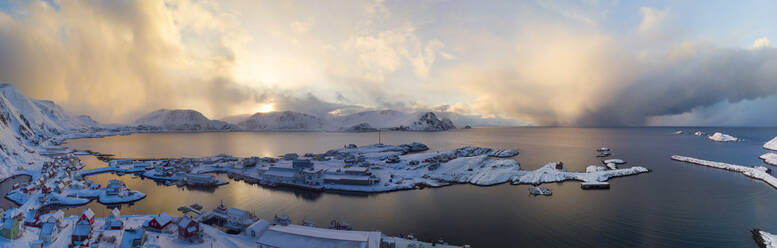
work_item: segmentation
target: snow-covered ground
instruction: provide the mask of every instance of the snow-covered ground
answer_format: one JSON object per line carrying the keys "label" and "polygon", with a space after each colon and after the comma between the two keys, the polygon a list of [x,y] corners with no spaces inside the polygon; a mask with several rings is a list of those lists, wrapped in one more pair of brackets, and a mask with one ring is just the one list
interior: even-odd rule
{"label": "snow-covered ground", "polygon": [[762,146],[766,149],[777,151],[777,137],[776,137],[766,143]]}
{"label": "snow-covered ground", "polygon": [[760,238],[762,242],[762,247],[769,248],[777,248],[777,235],[772,234],[768,232],[760,230],[757,230],[758,235],[760,235]]}
{"label": "snow-covered ground", "polygon": [[764,160],[765,163],[775,166],[777,166],[777,154],[773,153],[767,153],[760,156],[760,158]]}
{"label": "snow-covered ground", "polygon": [[712,135],[707,137],[711,140],[719,142],[731,142],[738,141],[739,139],[730,135],[718,132],[717,132]]}
{"label": "snow-covered ground", "polygon": [[[326,242],[326,240],[347,240],[353,238],[355,234],[367,232],[357,231],[336,230],[293,225],[285,226],[270,225],[267,231],[252,236],[248,233],[234,234],[228,234],[215,227],[200,223],[202,242],[194,242],[178,239],[177,228],[170,228],[168,232],[161,232],[143,231],[143,247],[153,248],[204,247],[238,248],[243,247],[259,247],[259,242],[272,238],[277,239],[283,244],[285,239],[287,244],[298,244],[290,247],[311,247],[310,244],[338,244],[338,242]],[[92,233],[90,241],[91,247],[118,247],[125,242],[124,238],[131,239],[141,236],[127,230],[143,229],[143,223],[148,221],[155,217],[154,215],[133,215],[129,216],[119,216],[119,220],[123,223],[123,228],[116,230],[107,229],[108,218],[95,218],[92,227]],[[430,247],[455,248],[460,246],[435,244],[414,240],[384,235],[379,232],[373,232],[378,240],[371,244],[367,245],[362,242],[360,247],[379,247],[381,243],[394,244],[396,248],[411,248]],[[68,247],[71,242],[71,236],[79,216],[70,216],[62,219],[62,228],[53,233],[53,242],[44,246],[48,247]],[[12,240],[0,238],[0,247],[30,247],[30,243],[39,240],[40,228],[28,227],[22,229],[22,237]],[[181,218],[173,218],[171,225],[177,225]],[[350,246],[324,246],[328,247],[352,247]],[[358,242],[341,242],[351,244]]]}
{"label": "snow-covered ground", "polygon": [[695,158],[676,155],[670,157],[674,160],[684,162],[716,168],[721,169],[739,172],[749,177],[761,180],[774,187],[777,188],[777,179],[767,172],[767,168],[760,166],[749,167],[747,166],[737,165],[719,162],[709,161]]}

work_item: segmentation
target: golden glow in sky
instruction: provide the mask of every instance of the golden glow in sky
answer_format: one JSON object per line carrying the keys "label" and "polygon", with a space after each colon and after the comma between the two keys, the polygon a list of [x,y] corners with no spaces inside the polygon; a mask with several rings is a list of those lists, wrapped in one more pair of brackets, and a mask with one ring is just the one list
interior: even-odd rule
{"label": "golden glow in sky", "polygon": [[255,112],[264,113],[273,112],[274,110],[274,105],[271,103],[262,103],[264,104],[260,104],[256,109]]}

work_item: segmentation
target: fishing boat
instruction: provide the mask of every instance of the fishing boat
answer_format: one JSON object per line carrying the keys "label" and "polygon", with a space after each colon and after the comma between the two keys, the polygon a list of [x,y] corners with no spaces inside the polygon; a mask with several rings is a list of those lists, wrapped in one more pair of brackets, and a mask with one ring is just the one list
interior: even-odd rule
{"label": "fishing boat", "polygon": [[352,230],[352,228],[348,223],[343,220],[334,220],[330,221],[329,229],[342,230]]}

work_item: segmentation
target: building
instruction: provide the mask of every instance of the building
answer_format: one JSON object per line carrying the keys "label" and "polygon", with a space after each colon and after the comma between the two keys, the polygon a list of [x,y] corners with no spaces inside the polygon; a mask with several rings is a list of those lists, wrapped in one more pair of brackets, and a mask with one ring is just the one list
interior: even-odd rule
{"label": "building", "polygon": [[38,209],[29,209],[25,217],[24,225],[26,226],[35,227],[41,227],[42,223],[41,218],[40,220],[40,215],[39,211],[36,210]]}
{"label": "building", "polygon": [[323,182],[327,184],[359,185],[369,185],[376,184],[381,180],[370,173],[367,168],[361,167],[351,167],[344,169],[343,173],[336,171],[327,171],[327,173],[323,175]]}
{"label": "building", "polygon": [[2,225],[0,228],[0,236],[10,240],[19,238],[22,234],[24,230],[24,226],[22,224],[24,218],[22,214],[19,210],[14,208],[5,211],[3,217]]}
{"label": "building", "polygon": [[93,211],[89,208],[82,210],[82,214],[79,218],[78,221],[83,221],[81,220],[88,222],[88,223],[91,227],[92,224],[94,224],[94,217],[95,215]]}
{"label": "building", "polygon": [[214,176],[203,174],[186,174],[185,176],[187,185],[202,186],[213,186],[217,184],[218,182],[218,178],[217,180]]}
{"label": "building", "polygon": [[302,169],[314,168],[313,167],[313,163],[308,159],[294,159],[292,162],[292,168],[301,170]]}
{"label": "building", "polygon": [[39,239],[45,244],[49,244],[55,241],[59,233],[64,227],[64,213],[60,210],[57,212],[43,216],[43,223],[41,227],[39,235]]}
{"label": "building", "polygon": [[294,160],[298,158],[299,157],[298,154],[294,153],[288,153],[283,156],[283,159],[288,160]]}
{"label": "building", "polygon": [[197,242],[202,240],[202,235],[200,227],[200,224],[196,221],[186,216],[179,221],[177,225],[178,229],[178,238],[182,240],[186,240],[192,242]]}
{"label": "building", "polygon": [[92,235],[92,225],[86,220],[79,219],[76,223],[73,232],[71,236],[71,245],[74,246],[89,247],[89,241]]}
{"label": "building", "polygon": [[251,225],[247,229],[247,235],[255,240],[257,247],[262,248],[293,247],[351,247],[380,248],[382,234],[378,232],[352,231],[337,230],[295,225],[270,225],[267,221],[261,220]]}
{"label": "building", "polygon": [[128,229],[124,231],[121,242],[119,246],[121,248],[138,248],[142,247],[145,241],[145,230],[139,228],[137,229]]}
{"label": "building", "polygon": [[145,228],[150,231],[160,232],[168,227],[172,222],[172,218],[165,212],[164,212],[158,216],[156,216],[150,220],[143,224]]}
{"label": "building", "polygon": [[121,219],[120,215],[120,211],[118,208],[114,208],[109,216],[105,218],[105,222],[104,229],[109,230],[119,230],[123,229],[124,225],[124,223]]}
{"label": "building", "polygon": [[121,195],[125,195],[126,193],[126,184],[118,180],[113,179],[109,181],[109,182],[105,189],[107,195],[116,196]]}

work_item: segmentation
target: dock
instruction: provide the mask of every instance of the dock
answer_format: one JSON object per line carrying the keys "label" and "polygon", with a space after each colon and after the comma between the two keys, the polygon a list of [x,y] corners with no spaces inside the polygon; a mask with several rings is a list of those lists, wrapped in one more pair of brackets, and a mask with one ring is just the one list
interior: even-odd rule
{"label": "dock", "polygon": [[582,182],[581,184],[581,188],[584,189],[608,189],[610,188],[610,184],[607,182],[592,181],[588,181],[586,182]]}

